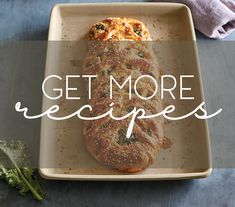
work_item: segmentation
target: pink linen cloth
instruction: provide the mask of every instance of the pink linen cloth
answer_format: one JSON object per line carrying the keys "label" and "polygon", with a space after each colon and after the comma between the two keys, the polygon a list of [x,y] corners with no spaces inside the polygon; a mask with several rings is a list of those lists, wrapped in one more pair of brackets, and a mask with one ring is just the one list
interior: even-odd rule
{"label": "pink linen cloth", "polygon": [[[163,0],[160,2],[169,2],[182,3],[188,6],[191,10],[194,21],[195,28],[197,29],[207,36],[211,38],[216,38],[221,39],[227,36],[233,31],[235,30],[235,1],[231,0]],[[155,0],[158,2],[161,0]]]}

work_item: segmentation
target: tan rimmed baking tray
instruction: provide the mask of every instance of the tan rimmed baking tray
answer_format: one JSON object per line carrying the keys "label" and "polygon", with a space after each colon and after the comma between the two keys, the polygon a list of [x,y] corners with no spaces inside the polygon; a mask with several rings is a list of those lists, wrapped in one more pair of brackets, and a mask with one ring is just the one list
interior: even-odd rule
{"label": "tan rimmed baking tray", "polygon": [[[108,17],[118,17],[122,16],[135,18],[142,21],[148,28],[153,40],[160,43],[159,50],[159,60],[162,72],[175,75],[180,74],[194,74],[195,77],[191,83],[194,87],[193,93],[197,100],[182,102],[179,101],[174,103],[179,109],[179,111],[184,112],[188,110],[196,104],[200,103],[204,100],[203,95],[201,79],[195,42],[196,41],[192,19],[190,11],[185,5],[172,3],[122,3],[96,4],[58,4],[54,6],[51,15],[45,77],[52,74],[62,75],[69,74],[73,74],[81,72],[80,62],[84,56],[83,45],[82,41],[85,37],[90,27],[98,21]],[[211,157],[209,136],[207,122],[206,120],[199,120],[192,117],[182,121],[177,121],[166,123],[164,129],[165,135],[171,139],[173,143],[172,147],[166,150],[161,151],[154,164],[144,171],[139,173],[129,174],[106,168],[95,161],[87,152],[84,146],[82,131],[82,122],[76,118],[65,121],[53,121],[43,116],[41,124],[40,165],[40,172],[43,177],[50,179],[96,180],[149,180],[172,179],[185,179],[207,177],[211,172]],[[71,111],[80,105],[84,104],[82,98],[79,103],[75,102],[68,103],[64,100],[56,101],[52,101],[43,96],[43,111],[53,104],[58,104],[65,107],[64,111]],[[50,83],[49,87],[60,87],[61,82],[55,81]],[[79,89],[84,93],[84,85],[80,81]],[[81,44],[81,48],[73,51],[70,49]],[[165,100],[166,104],[171,100]]]}

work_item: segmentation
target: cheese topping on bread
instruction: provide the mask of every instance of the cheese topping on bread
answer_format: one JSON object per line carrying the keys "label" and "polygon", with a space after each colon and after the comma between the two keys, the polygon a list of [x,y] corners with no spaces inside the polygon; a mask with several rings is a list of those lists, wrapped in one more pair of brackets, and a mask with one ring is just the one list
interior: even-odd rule
{"label": "cheese topping on bread", "polygon": [[102,21],[97,23],[90,29],[89,34],[89,40],[140,40],[149,40],[150,38],[149,33],[147,29],[144,24],[137,20],[135,19],[122,17],[120,18],[108,18]]}

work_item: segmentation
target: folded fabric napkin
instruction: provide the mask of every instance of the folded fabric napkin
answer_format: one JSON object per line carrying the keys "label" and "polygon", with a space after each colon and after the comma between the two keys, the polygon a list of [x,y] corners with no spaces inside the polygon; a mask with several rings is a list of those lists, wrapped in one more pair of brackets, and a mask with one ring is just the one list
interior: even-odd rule
{"label": "folded fabric napkin", "polygon": [[[223,38],[227,36],[233,31],[235,30],[235,1],[231,0],[164,0],[160,2],[173,2],[182,3],[188,6],[191,10],[194,21],[195,28],[197,29],[207,36],[211,38],[219,38],[219,39]],[[161,0],[156,0],[159,1]]]}

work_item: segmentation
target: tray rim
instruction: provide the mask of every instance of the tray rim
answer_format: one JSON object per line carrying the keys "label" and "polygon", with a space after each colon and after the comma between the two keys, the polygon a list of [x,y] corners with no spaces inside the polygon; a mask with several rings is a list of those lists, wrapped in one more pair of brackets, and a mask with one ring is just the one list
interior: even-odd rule
{"label": "tray rim", "polygon": [[208,177],[211,173],[212,172],[212,168],[208,168],[207,170],[202,172],[188,173],[182,173],[156,174],[149,174],[135,175],[131,174],[125,175],[95,175],[75,174],[67,174],[51,173],[47,170],[51,168],[40,168],[39,171],[40,174],[43,178],[51,180],[77,180],[104,181],[141,181],[162,180],[181,180],[199,178],[204,178]]}
{"label": "tray rim", "polygon": [[[57,180],[79,180],[112,181],[126,181],[147,180],[176,180],[185,179],[204,178],[209,177],[212,171],[211,146],[209,132],[208,122],[209,121],[205,120],[205,128],[206,138],[208,157],[208,167],[206,170],[199,172],[187,172],[177,173],[155,174],[141,174],[136,175],[131,174],[125,175],[102,175],[70,174],[65,174],[53,173],[49,172],[49,168],[45,168],[41,167],[42,154],[41,150],[42,142],[42,138],[40,134],[39,166],[39,172],[42,177],[46,179]],[[63,7],[96,7],[125,6],[136,7],[141,6],[150,7],[154,6],[163,7],[175,7],[182,8],[186,9],[188,16],[192,38],[192,41],[196,41],[196,37],[194,29],[194,25],[191,11],[187,5],[181,3],[159,2],[113,2],[111,3],[61,3],[55,4],[51,10],[50,16],[48,36],[48,41],[53,41],[52,35],[53,33],[53,21],[55,17],[53,16],[56,11],[57,10]],[[205,100],[200,67],[197,47],[195,43],[194,49],[196,56],[196,62],[199,76],[200,88],[201,95],[203,100]],[[43,119],[41,119],[41,135],[42,133],[42,127]],[[43,99],[42,108],[44,104],[44,96]],[[46,61],[47,61],[47,56]]]}
{"label": "tray rim", "polygon": [[188,19],[190,23],[190,28],[192,36],[192,40],[195,41],[196,41],[196,36],[194,30],[194,24],[191,11],[189,7],[186,5],[182,3],[161,2],[111,2],[109,3],[59,3],[54,5],[51,10],[49,23],[48,40],[48,41],[52,40],[53,41],[52,35],[53,33],[52,27],[53,23],[53,14],[54,14],[56,10],[60,9],[62,7],[88,7],[86,6],[93,7],[101,7],[99,6],[106,7],[117,6],[121,6],[138,7],[136,6],[154,7],[158,6],[163,7],[175,7],[187,9]]}

